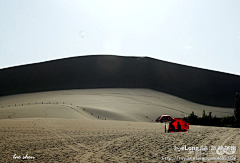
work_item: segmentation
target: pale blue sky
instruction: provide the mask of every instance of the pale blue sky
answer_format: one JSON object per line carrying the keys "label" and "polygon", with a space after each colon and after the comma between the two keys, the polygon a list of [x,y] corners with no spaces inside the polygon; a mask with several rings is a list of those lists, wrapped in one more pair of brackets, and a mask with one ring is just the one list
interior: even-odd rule
{"label": "pale blue sky", "polygon": [[125,0],[116,1],[112,0],[87,0],[83,1],[71,0],[43,0],[39,1],[25,0],[0,0],[0,68],[39,62],[55,59],[76,56],[98,54],[110,54],[126,56],[147,56],[167,61],[240,75],[240,0],[177,0],[173,1],[169,0]]}

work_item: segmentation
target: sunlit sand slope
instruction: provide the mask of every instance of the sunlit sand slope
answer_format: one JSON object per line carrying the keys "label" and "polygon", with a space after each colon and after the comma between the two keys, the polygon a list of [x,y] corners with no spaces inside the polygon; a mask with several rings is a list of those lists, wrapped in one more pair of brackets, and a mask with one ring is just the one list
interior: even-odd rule
{"label": "sunlit sand slope", "polygon": [[233,115],[233,108],[212,107],[198,104],[170,95],[148,89],[83,89],[81,90],[70,90],[46,92],[23,94],[0,97],[0,119],[15,118],[53,118],[88,119],[118,120],[131,121],[137,121],[152,122],[159,116],[163,114],[169,114],[175,117],[184,117],[193,112],[201,117],[203,109],[207,114],[212,111],[212,115],[225,116]]}

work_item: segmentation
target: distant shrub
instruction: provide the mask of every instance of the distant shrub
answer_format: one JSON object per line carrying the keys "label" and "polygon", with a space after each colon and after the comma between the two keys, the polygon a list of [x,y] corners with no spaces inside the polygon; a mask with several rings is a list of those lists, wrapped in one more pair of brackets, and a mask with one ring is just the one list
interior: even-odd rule
{"label": "distant shrub", "polygon": [[235,117],[233,116],[226,116],[228,117],[223,117],[221,120],[221,125],[225,126],[229,126],[230,124],[230,126],[234,126],[235,122]]}
{"label": "distant shrub", "polygon": [[233,116],[219,117],[215,117],[217,116],[212,117],[212,112],[209,112],[209,115],[206,115],[205,110],[203,110],[203,114],[202,114],[203,116],[202,117],[198,117],[198,116],[193,113],[195,112],[190,113],[189,116],[185,117],[184,116],[184,120],[188,122],[191,125],[197,125],[214,126],[235,126],[235,117]]}
{"label": "distant shrub", "polygon": [[202,117],[198,117],[198,116],[193,113],[195,112],[190,113],[189,116],[185,117],[184,116],[184,120],[191,124],[192,125],[198,125],[215,126],[227,126],[236,127],[240,127],[240,94],[238,91],[236,94],[234,108],[235,106],[234,112],[234,116],[218,117],[214,116],[213,118],[212,116],[212,112],[209,112],[209,115],[206,115],[205,110],[203,110]]}
{"label": "distant shrub", "polygon": [[205,118],[206,117],[205,110],[203,110],[202,117],[203,118]]}
{"label": "distant shrub", "polygon": [[187,117],[184,117],[184,120],[191,124],[196,125],[200,124],[199,123],[199,117],[198,116],[193,113],[195,112],[189,113],[191,114]]}
{"label": "distant shrub", "polygon": [[235,103],[234,108],[235,106],[234,114],[236,123],[239,125],[240,125],[240,93],[238,92],[237,91],[235,99]]}

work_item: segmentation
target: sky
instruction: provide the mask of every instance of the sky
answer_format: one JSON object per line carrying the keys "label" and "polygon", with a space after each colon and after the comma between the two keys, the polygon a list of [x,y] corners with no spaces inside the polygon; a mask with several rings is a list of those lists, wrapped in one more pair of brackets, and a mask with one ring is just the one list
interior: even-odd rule
{"label": "sky", "polygon": [[240,75],[240,0],[143,0],[81,0],[43,0],[39,1],[25,0],[0,0],[0,69],[20,65],[76,56],[103,54],[126,56],[146,56],[175,63]]}

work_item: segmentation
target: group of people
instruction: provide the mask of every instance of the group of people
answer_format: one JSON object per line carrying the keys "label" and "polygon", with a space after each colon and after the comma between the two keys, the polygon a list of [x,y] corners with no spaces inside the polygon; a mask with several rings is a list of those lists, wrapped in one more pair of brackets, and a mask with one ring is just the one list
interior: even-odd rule
{"label": "group of people", "polygon": [[175,129],[175,125],[174,127],[173,122],[170,122],[168,132],[182,132],[187,130],[182,129],[181,125],[178,121],[177,124],[177,129]]}

